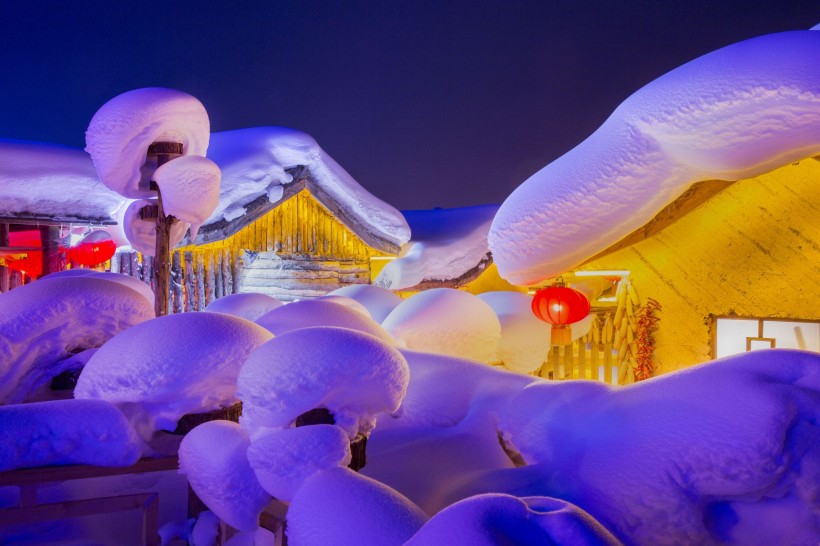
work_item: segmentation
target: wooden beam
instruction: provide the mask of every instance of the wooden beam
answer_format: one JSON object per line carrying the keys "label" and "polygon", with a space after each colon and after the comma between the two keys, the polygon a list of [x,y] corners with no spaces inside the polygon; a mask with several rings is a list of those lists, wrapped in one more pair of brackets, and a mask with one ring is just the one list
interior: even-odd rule
{"label": "wooden beam", "polygon": [[655,235],[701,205],[733,183],[732,181],[714,180],[708,180],[693,184],[679,197],[660,211],[648,222],[619,241],[582,263],[579,267],[599,259],[622,249],[630,247]]}
{"label": "wooden beam", "polygon": [[[170,266],[169,262],[170,242],[170,230],[175,220],[174,216],[166,216],[163,207],[161,190],[156,186],[157,196],[157,207],[154,278],[155,282],[155,313],[157,317],[168,315],[168,305]],[[170,142],[155,142],[150,145],[147,152],[148,157],[155,157],[157,168],[170,161],[182,155],[183,151],[182,143]],[[155,184],[152,180],[152,189]]]}

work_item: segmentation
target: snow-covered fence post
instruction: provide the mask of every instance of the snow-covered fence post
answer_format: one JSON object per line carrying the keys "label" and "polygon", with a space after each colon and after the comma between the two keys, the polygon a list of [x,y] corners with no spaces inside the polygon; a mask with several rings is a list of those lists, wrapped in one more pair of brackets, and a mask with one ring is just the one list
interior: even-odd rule
{"label": "snow-covered fence post", "polygon": [[[335,425],[336,421],[334,416],[327,408],[319,407],[308,411],[298,416],[295,421],[295,426],[297,427],[322,424]],[[366,452],[367,436],[360,434],[350,443],[351,456],[351,460],[348,467],[357,472],[366,465]]]}
{"label": "snow-covered fence post", "polygon": [[[156,238],[155,249],[155,260],[153,274],[153,278],[155,286],[155,312],[157,316],[163,316],[168,314],[169,302],[169,290],[170,264],[169,260],[170,246],[170,230],[175,220],[174,216],[166,216],[163,206],[162,194],[158,185],[152,180],[149,188],[157,192]],[[147,156],[159,167],[183,154],[183,143],[173,142],[155,142],[148,146]]]}

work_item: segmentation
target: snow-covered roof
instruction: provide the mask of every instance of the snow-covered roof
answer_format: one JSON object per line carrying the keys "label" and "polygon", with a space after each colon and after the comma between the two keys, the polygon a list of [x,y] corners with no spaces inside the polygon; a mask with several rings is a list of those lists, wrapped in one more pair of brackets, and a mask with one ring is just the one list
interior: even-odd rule
{"label": "snow-covered roof", "polygon": [[220,239],[240,229],[291,196],[305,188],[370,246],[394,252],[410,238],[410,229],[399,211],[369,193],[340,166],[307,134],[291,129],[279,127],[257,127],[212,134],[208,155],[221,169],[222,175],[219,202],[214,212],[204,224],[196,242],[201,243]]}
{"label": "snow-covered roof", "polygon": [[756,176],[792,162],[820,154],[820,32],[813,30],[772,34],[737,43],[694,60],[653,81],[623,102],[600,128],[578,146],[542,169],[516,189],[500,208],[489,231],[489,245],[501,276],[516,284],[532,284],[564,272],[612,245],[643,225],[695,183],[712,179],[732,181]]}
{"label": "snow-covered roof", "polygon": [[487,236],[492,220],[498,209],[498,205],[483,205],[462,208],[402,211],[411,229],[411,239],[403,248],[399,258],[385,265],[375,281],[376,285],[395,290],[461,286],[475,278],[492,262],[487,241]]}
{"label": "snow-covered roof", "polygon": [[98,180],[96,171],[90,157],[80,149],[33,142],[0,139],[0,218],[12,221],[112,224],[116,223],[116,214],[123,201],[122,197],[107,188]]}

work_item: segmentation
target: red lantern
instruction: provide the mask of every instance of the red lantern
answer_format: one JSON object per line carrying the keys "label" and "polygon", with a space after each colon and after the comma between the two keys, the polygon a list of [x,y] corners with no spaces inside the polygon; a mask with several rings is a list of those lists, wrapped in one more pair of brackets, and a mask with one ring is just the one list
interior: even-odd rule
{"label": "red lantern", "polygon": [[79,243],[67,251],[68,259],[77,264],[88,267],[92,267],[103,263],[110,259],[114,254],[116,250],[116,245],[107,232],[101,230],[97,230],[84,237]]}
{"label": "red lantern", "polygon": [[565,286],[561,281],[551,286],[537,291],[533,297],[532,306],[533,313],[540,319],[553,325],[551,338],[553,345],[568,345],[571,341],[571,331],[568,326],[585,318],[590,313],[590,302],[582,292]]}

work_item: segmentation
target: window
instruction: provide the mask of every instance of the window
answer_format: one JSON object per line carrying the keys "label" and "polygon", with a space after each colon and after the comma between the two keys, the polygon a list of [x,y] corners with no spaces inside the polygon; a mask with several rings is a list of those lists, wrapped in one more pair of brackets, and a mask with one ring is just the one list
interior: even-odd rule
{"label": "window", "polygon": [[712,345],[712,354],[715,359],[739,353],[771,348],[784,348],[797,349],[820,352],[820,321],[815,321],[796,319],[731,318],[727,317],[717,317],[714,323],[714,335]]}

